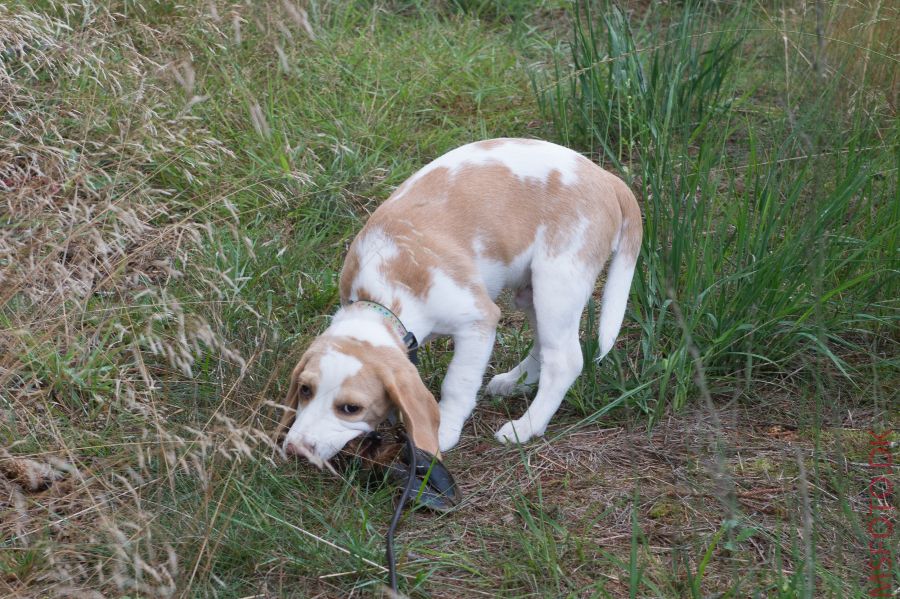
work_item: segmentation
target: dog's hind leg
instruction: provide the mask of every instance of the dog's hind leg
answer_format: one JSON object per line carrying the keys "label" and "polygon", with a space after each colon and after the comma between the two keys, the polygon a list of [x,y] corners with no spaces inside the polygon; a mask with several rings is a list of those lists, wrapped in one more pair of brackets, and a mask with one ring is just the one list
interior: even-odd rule
{"label": "dog's hind leg", "polygon": [[569,255],[564,254],[553,258],[545,257],[533,264],[532,284],[537,335],[540,341],[539,354],[541,366],[538,390],[529,408],[519,419],[508,422],[497,431],[496,438],[502,442],[525,442],[534,436],[543,434],[550,420],[558,409],[567,391],[583,369],[583,360],[579,337],[580,318],[597,276],[599,269],[590,265],[586,265]]}

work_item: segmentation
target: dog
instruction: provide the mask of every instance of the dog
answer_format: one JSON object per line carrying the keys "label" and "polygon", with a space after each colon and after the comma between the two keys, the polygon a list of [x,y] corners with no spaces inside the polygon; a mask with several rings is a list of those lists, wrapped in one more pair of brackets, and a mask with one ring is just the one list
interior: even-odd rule
{"label": "dog", "polygon": [[[505,138],[470,143],[444,154],[405,180],[373,214],[351,244],[339,280],[341,306],[326,330],[313,341],[292,371],[278,434],[286,454],[304,456],[320,466],[352,439],[372,431],[396,409],[415,445],[437,456],[457,445],[465,422],[474,409],[493,348],[501,311],[494,302],[503,289],[514,289],[514,304],[527,315],[535,338],[529,354],[510,371],[492,377],[485,392],[496,397],[522,394],[537,384],[537,392],[524,415],[501,426],[494,436],[503,443],[522,443],[542,434],[584,365],[579,338],[579,321],[601,271],[609,260],[599,322],[600,358],[611,349],[620,329],[642,239],[642,218],[639,204],[626,183],[576,152],[545,141]],[[440,404],[424,385],[411,359],[417,346],[439,336],[452,336],[454,353],[441,387]]]}

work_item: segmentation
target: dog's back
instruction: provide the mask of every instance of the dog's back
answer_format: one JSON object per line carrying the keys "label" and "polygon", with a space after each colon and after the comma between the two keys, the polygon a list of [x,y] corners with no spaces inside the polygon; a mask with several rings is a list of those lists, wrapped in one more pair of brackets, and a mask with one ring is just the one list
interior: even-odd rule
{"label": "dog's back", "polygon": [[[393,261],[396,276],[412,290],[425,292],[429,269],[438,268],[455,280],[468,285],[480,278],[492,299],[502,288],[526,285],[533,263],[560,257],[585,264],[585,277],[594,280],[612,251],[623,241],[634,256],[640,244],[640,209],[630,189],[619,179],[572,150],[548,142],[523,139],[496,139],[464,145],[438,158],[409,178],[375,211],[354,242],[354,246],[370,244],[374,237],[386,236],[400,251]],[[342,278],[342,295],[349,294],[355,268],[350,267]]]}

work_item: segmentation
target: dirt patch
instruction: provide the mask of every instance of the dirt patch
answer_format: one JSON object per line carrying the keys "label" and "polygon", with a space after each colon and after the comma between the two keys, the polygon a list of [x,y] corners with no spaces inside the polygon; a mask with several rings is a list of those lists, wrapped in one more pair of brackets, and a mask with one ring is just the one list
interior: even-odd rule
{"label": "dirt patch", "polygon": [[[542,439],[521,449],[501,446],[485,438],[505,421],[507,415],[481,407],[467,428],[461,443],[445,460],[465,494],[462,508],[446,517],[417,516],[420,532],[407,525],[402,544],[417,540],[441,552],[430,539],[446,539],[446,551],[499,556],[496,562],[480,562],[477,567],[491,572],[500,588],[515,589],[510,573],[501,567],[525,549],[514,547],[516,538],[534,543],[535,521],[551,533],[554,548],[564,547],[559,565],[572,589],[598,584],[614,596],[628,596],[628,571],[607,556],[627,556],[636,537],[646,576],[675,594],[688,591],[689,577],[711,544],[716,544],[702,583],[703,593],[717,593],[732,588],[739,579],[746,588],[765,588],[771,585],[775,561],[788,574],[799,567],[789,546],[803,542],[799,532],[804,514],[802,490],[807,488],[816,514],[815,550],[821,568],[850,581],[863,569],[867,549],[842,514],[843,509],[864,510],[866,470],[841,457],[839,439],[858,437],[870,423],[858,417],[853,427],[827,427],[817,443],[803,430],[782,423],[782,412],[772,411],[778,422],[740,407],[720,415],[721,431],[707,414],[699,409],[668,418],[649,432],[645,427],[592,426],[557,436],[573,425],[556,423]],[[442,577],[458,582],[463,572],[437,571],[431,581],[439,586]]]}

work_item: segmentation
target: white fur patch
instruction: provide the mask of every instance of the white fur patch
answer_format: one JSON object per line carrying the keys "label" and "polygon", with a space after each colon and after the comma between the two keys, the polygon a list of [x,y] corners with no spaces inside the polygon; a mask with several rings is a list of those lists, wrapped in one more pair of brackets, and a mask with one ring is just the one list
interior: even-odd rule
{"label": "white fur patch", "polygon": [[320,380],[316,398],[330,394],[331,398],[337,392],[344,380],[356,374],[362,368],[362,363],[354,357],[333,350],[328,352],[321,358],[320,365]]}
{"label": "white fur patch", "polygon": [[438,325],[434,331],[440,334],[447,334],[453,331],[458,325],[478,320],[481,314],[472,292],[456,283],[450,276],[438,269],[431,269],[432,284],[428,291],[425,303],[425,308],[428,313],[437,317]]}
{"label": "white fur patch", "polygon": [[609,265],[606,282],[604,287],[599,326],[600,346],[600,354],[596,360],[602,359],[613,347],[621,327],[623,321],[630,289],[635,267],[633,258],[619,254],[615,254]]}
{"label": "white fur patch", "polygon": [[379,229],[373,228],[355,241],[354,246],[359,262],[359,268],[351,284],[350,299],[354,300],[358,299],[358,292],[361,287],[376,293],[387,291],[392,291],[392,286],[384,278],[381,267],[383,263],[394,258],[400,251],[395,242]]}
{"label": "white fur patch", "polygon": [[383,317],[374,311],[361,308],[348,309],[343,307],[335,316],[326,333],[334,336],[347,337],[370,343],[375,346],[397,346],[396,340],[391,334],[384,323]]}
{"label": "white fur patch", "polygon": [[542,224],[538,229],[535,235],[535,241],[508,264],[485,255],[485,246],[480,238],[476,238],[473,244],[476,266],[490,297],[494,300],[503,289],[517,287],[523,283],[535,248],[543,234],[544,227]]}

